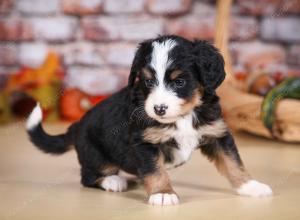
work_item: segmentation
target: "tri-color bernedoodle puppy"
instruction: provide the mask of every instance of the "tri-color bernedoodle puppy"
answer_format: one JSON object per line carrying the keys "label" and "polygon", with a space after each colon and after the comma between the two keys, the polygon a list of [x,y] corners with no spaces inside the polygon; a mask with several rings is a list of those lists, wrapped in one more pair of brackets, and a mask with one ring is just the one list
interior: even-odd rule
{"label": "tri-color bernedoodle puppy", "polygon": [[234,140],[222,118],[222,113],[218,97],[215,90],[225,78],[224,61],[217,49],[209,43],[204,41],[190,41],[177,36],[160,36],[160,37],[142,42],[139,46],[132,64],[128,85],[124,88],[87,112],[81,120],[71,125],[65,134],[53,136],[46,134],[41,125],[42,115],[41,108],[37,105],[28,119],[27,128],[31,140],[38,148],[47,153],[56,154],[61,154],[71,149],[74,145],[81,165],[81,182],[84,186],[100,188],[114,192],[127,190],[127,180],[119,175],[119,171],[125,171],[142,179],[149,198],[148,203],[155,205],[170,205],[179,203],[178,196],[173,189],[166,169],[178,167],[186,162],[190,157],[192,152],[198,149],[214,163],[222,175],[226,176],[239,195],[258,197],[271,195],[272,191],[270,187],[251,178],[246,170],[238,153]]}

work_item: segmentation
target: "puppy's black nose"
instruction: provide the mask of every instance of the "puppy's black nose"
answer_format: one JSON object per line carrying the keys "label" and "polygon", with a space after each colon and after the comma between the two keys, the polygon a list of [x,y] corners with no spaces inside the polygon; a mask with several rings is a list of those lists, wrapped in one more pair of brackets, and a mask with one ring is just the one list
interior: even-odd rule
{"label": "puppy's black nose", "polygon": [[156,105],[154,106],[154,110],[155,114],[159,115],[157,116],[162,116],[166,114],[166,109],[169,107],[163,104],[161,105]]}

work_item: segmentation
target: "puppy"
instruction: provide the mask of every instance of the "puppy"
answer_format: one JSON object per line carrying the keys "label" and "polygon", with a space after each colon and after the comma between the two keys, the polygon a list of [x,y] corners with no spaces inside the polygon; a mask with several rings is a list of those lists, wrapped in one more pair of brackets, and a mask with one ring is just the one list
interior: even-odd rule
{"label": "puppy", "polygon": [[53,136],[46,134],[41,125],[42,117],[41,109],[38,104],[29,117],[27,124],[27,130],[33,144],[46,153],[55,154],[62,154],[71,149],[70,145],[75,147],[81,167],[81,183],[87,187],[93,187],[115,192],[127,190],[127,180],[119,175],[119,171],[125,171],[143,180],[148,197],[148,203],[154,205],[170,205],[179,203],[178,196],[172,187],[168,174],[167,169],[178,167],[188,161],[193,151],[198,149],[213,162],[218,170],[227,178],[239,195],[258,197],[271,195],[272,191],[270,187],[253,179],[246,170],[238,153],[234,140],[222,118],[222,114],[218,96],[215,91],[225,78],[224,61],[217,49],[209,43],[204,41],[190,41],[177,36],[160,36],[160,37],[142,42],[138,48],[133,61],[127,86],[93,108],[79,121],[71,125],[65,134]]}

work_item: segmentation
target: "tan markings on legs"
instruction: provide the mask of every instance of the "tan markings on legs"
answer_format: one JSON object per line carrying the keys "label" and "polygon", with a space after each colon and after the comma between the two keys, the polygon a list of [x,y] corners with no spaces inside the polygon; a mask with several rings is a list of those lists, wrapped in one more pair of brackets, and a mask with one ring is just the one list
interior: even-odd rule
{"label": "tan markings on legs", "polygon": [[101,187],[101,185],[105,177],[101,177],[97,179],[95,183],[96,183],[98,187]]}
{"label": "tan markings on legs", "polygon": [[118,173],[119,169],[117,166],[111,164],[107,164],[103,166],[100,169],[100,173],[105,176],[113,175]]}
{"label": "tan markings on legs", "polygon": [[111,164],[104,164],[99,170],[100,175],[101,173],[101,177],[97,179],[96,183],[98,186],[98,187],[102,188],[107,191],[114,192],[119,192],[123,191],[127,189],[127,182],[125,178],[118,175],[119,169],[120,168],[115,165]]}
{"label": "tan markings on legs", "polygon": [[96,180],[96,184],[100,187],[105,177],[108,176],[114,175],[118,173],[119,169],[118,167],[112,164],[106,164],[102,166],[99,169],[99,174],[102,176],[100,177]]}
{"label": "tan markings on legs", "polygon": [[99,178],[96,183],[97,183],[98,187],[102,188],[107,191],[115,192],[119,192],[124,191],[126,190],[128,185],[126,179],[117,175],[109,175],[111,176],[107,176]]}
{"label": "tan markings on legs", "polygon": [[237,161],[236,161],[228,155],[226,155],[223,151],[219,151],[217,157],[214,162],[218,170],[222,175],[226,176],[232,185],[233,187],[237,188],[251,179],[251,177],[245,169],[243,165],[239,165]]}
{"label": "tan markings on legs", "polygon": [[158,170],[154,173],[145,177],[144,180],[144,182],[147,194],[149,195],[157,193],[167,193],[171,194],[172,193],[176,194],[173,189],[171,185],[169,177],[164,167],[164,162],[162,157],[161,155],[157,161],[157,164]]}

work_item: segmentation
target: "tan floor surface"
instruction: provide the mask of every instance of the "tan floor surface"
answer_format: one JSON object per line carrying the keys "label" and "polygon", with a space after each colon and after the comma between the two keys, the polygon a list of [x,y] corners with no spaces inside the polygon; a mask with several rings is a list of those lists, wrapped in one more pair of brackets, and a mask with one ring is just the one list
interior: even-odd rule
{"label": "tan floor surface", "polygon": [[[95,189],[83,188],[79,182],[79,167],[74,150],[62,156],[50,156],[42,153],[33,147],[27,139],[22,123],[16,123],[0,128],[0,219],[20,219],[24,220],[43,219],[84,219],[88,220],[99,219],[107,220],[114,219],[144,220],[149,219],[186,219],[190,220],[227,219],[285,219],[300,219],[300,146],[274,142],[244,134],[235,135],[243,159],[250,172],[258,179],[271,185],[275,193],[274,197],[260,199],[240,197],[234,194],[226,180],[218,174],[213,165],[208,162],[199,152],[194,152],[192,159],[189,163],[170,172],[174,187],[181,199],[181,205],[170,207],[153,207],[145,204],[145,193],[141,185],[124,193],[110,193]],[[65,129],[66,125],[46,125],[47,130],[54,134]]]}

